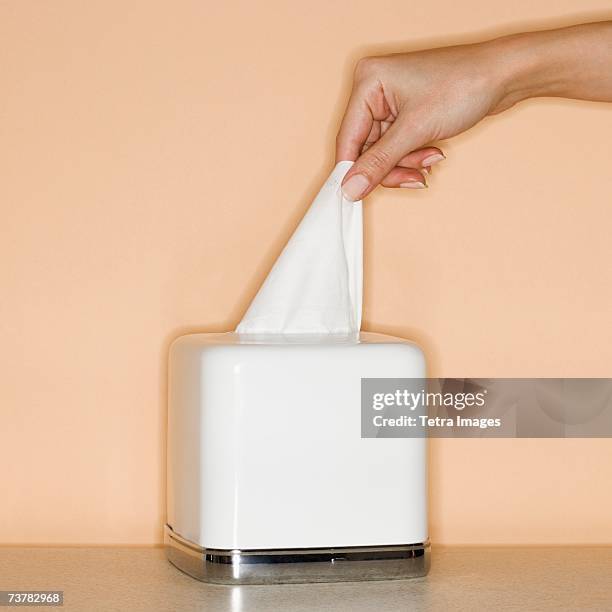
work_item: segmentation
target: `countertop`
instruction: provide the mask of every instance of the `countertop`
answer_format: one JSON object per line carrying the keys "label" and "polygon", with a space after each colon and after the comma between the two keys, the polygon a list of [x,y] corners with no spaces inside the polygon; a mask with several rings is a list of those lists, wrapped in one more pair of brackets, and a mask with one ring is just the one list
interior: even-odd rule
{"label": "countertop", "polygon": [[63,590],[65,603],[62,609],[87,612],[104,611],[183,611],[210,610],[215,612],[264,611],[344,610],[348,611],[423,610],[433,611],[516,610],[535,612],[545,610],[612,610],[612,547],[433,547],[431,574],[421,579],[380,582],[233,587],[203,584],[181,573],[165,560],[163,548],[91,547],[1,547],[0,552],[0,590]]}

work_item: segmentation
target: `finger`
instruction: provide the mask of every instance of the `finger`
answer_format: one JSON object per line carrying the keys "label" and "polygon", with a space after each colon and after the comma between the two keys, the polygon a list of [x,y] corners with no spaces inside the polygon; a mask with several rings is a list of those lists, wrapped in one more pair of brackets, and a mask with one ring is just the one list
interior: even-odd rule
{"label": "finger", "polygon": [[371,112],[365,100],[354,91],[350,99],[337,136],[336,143],[336,162],[343,161],[355,161],[358,157],[372,130],[374,122]]}
{"label": "finger", "polygon": [[372,128],[368,137],[360,152],[360,156],[371,147],[387,130],[392,124],[392,122],[386,121],[382,121],[376,120],[376,116],[373,114],[374,118]]}
{"label": "finger", "polygon": [[385,133],[393,123],[393,121],[388,121],[384,120],[380,122],[381,126],[381,135]]}
{"label": "finger", "polygon": [[445,156],[439,148],[435,147],[427,147],[411,152],[398,161],[397,166],[409,168],[422,168],[429,167],[445,159]]}
{"label": "finger", "polygon": [[382,180],[381,184],[385,187],[394,188],[400,187],[405,188],[421,189],[427,187],[426,178],[422,172],[414,168],[407,168],[397,166]]}
{"label": "finger", "polygon": [[361,154],[376,142],[380,138],[381,134],[381,122],[374,120],[369,134],[361,150],[360,154]]}
{"label": "finger", "polygon": [[356,201],[363,198],[375,188],[391,171],[403,157],[423,144],[421,137],[416,129],[400,118],[393,123],[387,130],[383,136],[358,158],[345,177],[342,187],[345,198],[352,201]]}

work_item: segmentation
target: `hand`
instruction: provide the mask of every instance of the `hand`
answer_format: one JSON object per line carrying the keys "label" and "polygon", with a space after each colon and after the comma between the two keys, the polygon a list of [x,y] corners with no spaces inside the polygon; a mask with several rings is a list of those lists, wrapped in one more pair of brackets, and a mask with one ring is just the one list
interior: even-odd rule
{"label": "hand", "polygon": [[426,186],[425,174],[430,166],[445,158],[439,148],[427,145],[463,132],[488,115],[503,111],[523,99],[538,96],[553,96],[612,102],[612,20],[547,31],[519,34],[481,43],[363,59],[357,65],[352,93],[337,138],[336,160],[356,161],[343,180],[343,191],[348,200],[362,199],[377,186],[421,188]]}
{"label": "hand", "polygon": [[424,145],[462,133],[497,108],[502,96],[502,87],[496,81],[490,54],[478,44],[363,59],[358,63],[355,73],[353,89],[337,139],[337,160],[357,160],[345,178],[342,189],[349,200],[360,200],[379,184],[388,187],[422,188],[426,186],[425,174],[430,166],[444,159],[442,151],[435,147]]}

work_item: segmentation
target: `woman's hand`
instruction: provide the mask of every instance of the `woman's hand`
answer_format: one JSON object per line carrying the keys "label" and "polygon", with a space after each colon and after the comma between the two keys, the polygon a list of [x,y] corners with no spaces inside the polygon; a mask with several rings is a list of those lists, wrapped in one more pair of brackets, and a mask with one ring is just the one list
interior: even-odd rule
{"label": "woman's hand", "polygon": [[421,148],[430,143],[453,136],[469,128],[489,113],[498,103],[500,86],[495,82],[490,60],[482,48],[476,45],[361,59],[355,71],[353,91],[337,139],[337,160],[357,160],[344,182],[343,189],[347,199],[357,200],[363,197],[379,184],[389,187],[421,188],[427,186],[424,174],[426,168],[444,159],[442,152],[436,147]]}
{"label": "woman's hand", "polygon": [[351,200],[361,199],[377,186],[419,188],[426,187],[425,175],[430,166],[444,159],[441,149],[427,145],[454,136],[470,128],[486,116],[506,109],[522,99],[539,95],[561,96],[603,100],[612,99],[612,21],[557,30],[516,35],[482,43],[362,59],[355,70],[353,90],[337,137],[336,159],[356,161],[343,181],[344,195]]}

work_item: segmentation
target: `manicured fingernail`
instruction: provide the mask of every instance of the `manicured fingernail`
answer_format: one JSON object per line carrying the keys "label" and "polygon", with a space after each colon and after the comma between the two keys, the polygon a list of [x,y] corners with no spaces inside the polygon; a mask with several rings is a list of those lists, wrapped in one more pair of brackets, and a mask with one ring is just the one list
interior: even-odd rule
{"label": "manicured fingernail", "polygon": [[429,186],[425,183],[420,181],[413,181],[409,182],[401,183],[400,186],[402,188],[417,189],[421,189],[426,188]]}
{"label": "manicured fingernail", "polygon": [[342,187],[342,191],[345,198],[350,201],[355,201],[359,200],[369,187],[369,182],[365,176],[361,174],[357,174],[352,176],[346,181]]}
{"label": "manicured fingernail", "polygon": [[422,160],[421,165],[424,166],[430,166],[441,161],[445,159],[445,155],[436,153],[429,156]]}

